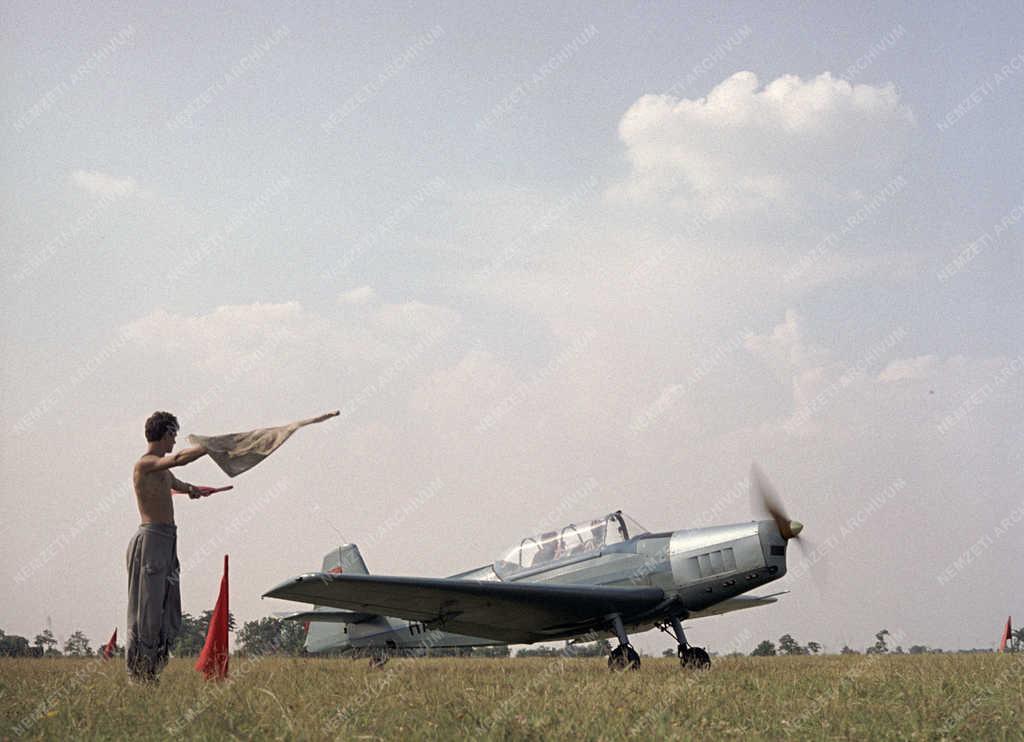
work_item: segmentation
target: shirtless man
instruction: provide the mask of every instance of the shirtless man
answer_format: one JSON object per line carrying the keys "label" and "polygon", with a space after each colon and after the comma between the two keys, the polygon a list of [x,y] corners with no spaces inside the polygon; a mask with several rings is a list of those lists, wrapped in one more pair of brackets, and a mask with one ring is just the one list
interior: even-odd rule
{"label": "shirtless man", "polygon": [[153,683],[167,661],[169,651],[181,628],[180,589],[172,492],[187,493],[193,500],[225,489],[196,486],[177,479],[169,470],[202,458],[208,451],[199,445],[172,454],[179,425],[175,416],[167,412],[156,412],[146,421],[145,430],[148,448],[134,467],[133,481],[141,523],[128,548],[129,596],[127,618],[126,662],[130,679]]}

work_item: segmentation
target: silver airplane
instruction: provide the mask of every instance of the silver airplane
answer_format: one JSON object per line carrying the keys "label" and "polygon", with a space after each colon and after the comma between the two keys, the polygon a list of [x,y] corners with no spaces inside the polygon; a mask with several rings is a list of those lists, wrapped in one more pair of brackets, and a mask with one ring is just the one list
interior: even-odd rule
{"label": "silver airplane", "polygon": [[314,610],[291,613],[286,618],[311,622],[305,646],[309,652],[482,646],[562,640],[589,641],[608,636],[620,642],[607,659],[610,669],[639,669],[641,659],[629,642],[629,634],[658,628],[675,636],[681,666],[703,670],[711,665],[706,649],[689,645],[682,625],[683,621],[769,604],[783,593],[755,596],[743,594],[785,576],[787,543],[799,535],[804,525],[788,518],[770,484],[755,465],[751,477],[752,490],[771,519],[711,527],[649,533],[621,511],[522,539],[493,563],[444,578],[370,575],[356,545],[348,544],[328,553],[321,572],[303,574],[279,584],[263,596],[314,604]]}

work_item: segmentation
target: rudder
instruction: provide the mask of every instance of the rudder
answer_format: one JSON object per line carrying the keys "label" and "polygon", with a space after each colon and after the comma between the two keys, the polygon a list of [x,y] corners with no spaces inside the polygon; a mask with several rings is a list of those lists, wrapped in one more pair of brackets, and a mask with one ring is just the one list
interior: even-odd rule
{"label": "rudder", "polygon": [[331,573],[356,574],[370,574],[356,544],[344,544],[328,552],[323,558],[322,571]]}

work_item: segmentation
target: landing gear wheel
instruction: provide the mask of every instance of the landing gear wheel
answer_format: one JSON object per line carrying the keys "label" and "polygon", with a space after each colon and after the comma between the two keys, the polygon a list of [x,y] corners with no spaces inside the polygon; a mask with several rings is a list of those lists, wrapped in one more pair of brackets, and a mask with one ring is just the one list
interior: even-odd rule
{"label": "landing gear wheel", "polygon": [[640,655],[629,645],[621,645],[612,651],[608,659],[608,663],[609,669],[613,671],[630,670],[634,671],[639,669],[640,665]]}
{"label": "landing gear wheel", "polygon": [[684,647],[680,646],[677,652],[682,667],[688,669],[705,670],[709,669],[711,664],[710,657],[706,651],[702,648],[692,647]]}
{"label": "landing gear wheel", "polygon": [[378,669],[383,667],[389,660],[389,654],[385,652],[379,652],[371,655],[369,663],[369,667],[372,669]]}

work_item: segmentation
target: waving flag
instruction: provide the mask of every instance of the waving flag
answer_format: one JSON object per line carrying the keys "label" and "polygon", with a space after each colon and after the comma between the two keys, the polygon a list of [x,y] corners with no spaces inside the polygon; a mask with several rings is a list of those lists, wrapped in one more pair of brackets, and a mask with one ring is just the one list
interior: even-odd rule
{"label": "waving flag", "polygon": [[320,416],[298,421],[282,426],[255,430],[247,432],[213,436],[190,435],[188,439],[191,444],[203,446],[214,461],[229,477],[233,477],[250,469],[265,459],[282,445],[298,429],[305,426],[318,423],[339,415],[340,411],[334,411]]}

